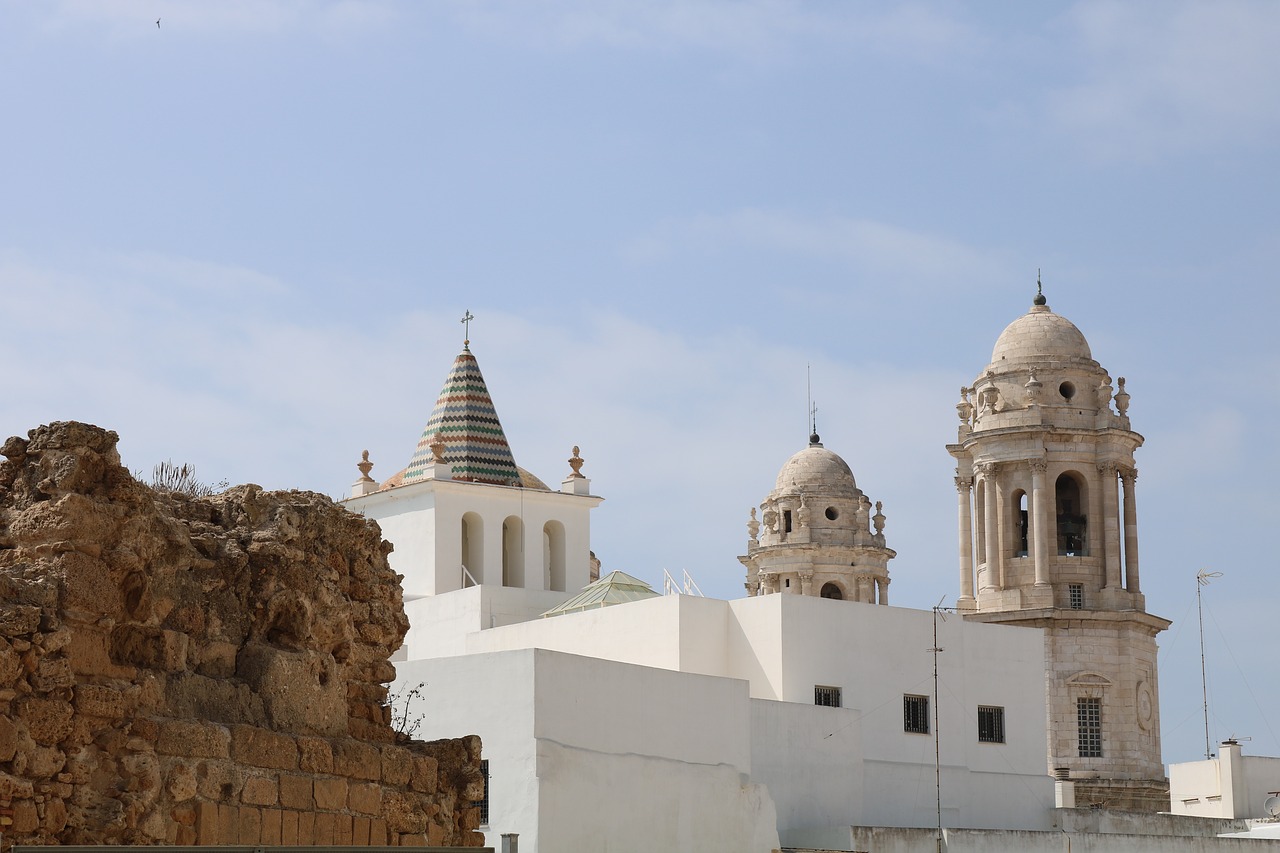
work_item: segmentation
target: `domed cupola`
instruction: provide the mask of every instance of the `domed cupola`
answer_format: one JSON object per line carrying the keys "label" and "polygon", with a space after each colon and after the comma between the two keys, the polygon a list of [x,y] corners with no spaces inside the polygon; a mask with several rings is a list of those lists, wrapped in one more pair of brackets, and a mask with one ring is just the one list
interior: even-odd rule
{"label": "domed cupola", "polygon": [[850,467],[839,455],[823,447],[816,433],[810,436],[809,445],[788,459],[779,471],[774,488],[757,510],[753,507],[748,524],[748,555],[739,558],[747,568],[746,587],[749,595],[784,592],[858,601],[887,603],[888,561],[896,554],[886,547],[883,531],[885,519],[878,502],[872,517],[872,501],[858,488]]}
{"label": "domed cupola", "polygon": [[1015,428],[1041,423],[1069,428],[1106,427],[1112,424],[1111,404],[1114,396],[1124,418],[1123,400],[1116,394],[1109,375],[1093,358],[1089,343],[1074,323],[1050,309],[1038,281],[1038,292],[1028,313],[1009,324],[997,339],[990,362],[970,387],[963,388],[957,408],[964,429],[975,431]]}

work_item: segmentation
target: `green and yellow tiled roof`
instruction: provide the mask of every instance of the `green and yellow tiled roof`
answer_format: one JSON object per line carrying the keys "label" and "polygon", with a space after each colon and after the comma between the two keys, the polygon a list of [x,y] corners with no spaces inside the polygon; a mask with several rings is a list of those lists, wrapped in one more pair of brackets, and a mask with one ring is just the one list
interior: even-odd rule
{"label": "green and yellow tiled roof", "polygon": [[406,484],[422,480],[432,464],[433,454],[430,446],[438,436],[445,443],[444,458],[451,468],[453,479],[500,485],[519,485],[521,478],[486,385],[475,358],[467,346],[455,360],[421,436],[403,480]]}

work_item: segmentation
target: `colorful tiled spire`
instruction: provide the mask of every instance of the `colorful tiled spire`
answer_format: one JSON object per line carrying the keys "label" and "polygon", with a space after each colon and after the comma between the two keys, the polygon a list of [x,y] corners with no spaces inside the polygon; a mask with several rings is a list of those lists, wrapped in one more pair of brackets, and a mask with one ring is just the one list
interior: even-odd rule
{"label": "colorful tiled spire", "polygon": [[432,463],[433,453],[430,446],[438,434],[445,444],[444,459],[451,467],[453,479],[500,485],[520,485],[520,475],[480,369],[468,346],[456,357],[402,481],[407,484],[421,480]]}

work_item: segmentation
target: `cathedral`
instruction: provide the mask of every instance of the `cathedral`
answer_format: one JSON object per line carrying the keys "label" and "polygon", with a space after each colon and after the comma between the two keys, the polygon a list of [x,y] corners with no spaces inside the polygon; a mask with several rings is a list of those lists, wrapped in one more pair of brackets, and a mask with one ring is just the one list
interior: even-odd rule
{"label": "cathedral", "polygon": [[[958,619],[889,605],[890,560],[883,507],[860,489],[848,464],[815,435],[787,461],[748,520],[743,598],[727,601],[657,593],[620,572],[599,580],[590,540],[590,512],[599,504],[576,446],[556,490],[517,465],[468,340],[455,361],[405,469],[382,483],[372,479],[367,455],[346,507],[378,521],[394,548],[390,563],[402,575],[410,631],[397,663],[402,683],[422,681],[458,695],[429,711],[432,737],[469,726],[483,737],[491,769],[486,831],[517,829],[529,850],[595,847],[635,808],[715,815],[718,829],[645,827],[633,848],[768,849],[779,846],[858,850],[857,826],[970,827],[1004,831],[1058,831],[1075,804],[1152,813],[1170,808],[1160,749],[1156,635],[1171,623],[1146,612],[1139,581],[1135,451],[1144,439],[1129,425],[1129,393],[1093,357],[1084,335],[1037,292],[1030,309],[999,334],[989,363],[960,395],[955,444],[959,560]],[[598,800],[591,816],[561,810],[580,795]]]}

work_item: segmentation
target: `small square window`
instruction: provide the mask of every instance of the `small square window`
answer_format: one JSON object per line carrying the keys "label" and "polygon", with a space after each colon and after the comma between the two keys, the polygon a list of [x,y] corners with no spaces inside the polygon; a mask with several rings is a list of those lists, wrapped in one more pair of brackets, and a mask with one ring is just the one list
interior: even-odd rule
{"label": "small square window", "polygon": [[1084,605],[1084,600],[1083,585],[1074,583],[1068,585],[1070,609],[1079,610],[1083,609]]}
{"label": "small square window", "polygon": [[815,694],[814,704],[818,706],[835,707],[842,707],[841,687],[821,686],[814,686]]}
{"label": "small square window", "polygon": [[929,719],[929,698],[926,696],[906,695],[904,699],[904,732],[928,734],[930,730]]}
{"label": "small square window", "polygon": [[990,743],[1005,743],[1004,716],[1004,708],[997,706],[979,706],[977,715],[978,735],[979,742]]}

